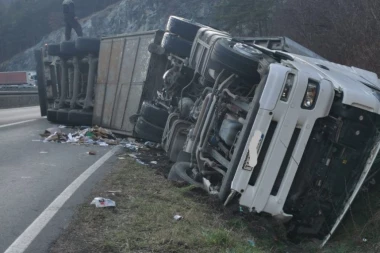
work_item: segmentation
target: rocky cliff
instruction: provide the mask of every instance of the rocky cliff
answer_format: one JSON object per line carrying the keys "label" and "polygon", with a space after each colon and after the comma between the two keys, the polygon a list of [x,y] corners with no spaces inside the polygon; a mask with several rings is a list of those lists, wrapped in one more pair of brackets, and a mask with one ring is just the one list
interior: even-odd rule
{"label": "rocky cliff", "polygon": [[[96,37],[156,29],[164,29],[167,20],[170,15],[174,15],[192,19],[204,24],[213,25],[218,25],[215,16],[215,7],[224,0],[188,0],[184,1],[174,0],[123,0],[116,4],[110,6],[106,9],[82,20],[81,21],[85,36],[90,37]],[[33,53],[34,49],[40,48],[46,43],[57,43],[64,40],[64,27],[44,37],[39,43],[22,53],[17,55],[0,65],[0,69],[5,71],[26,70],[34,69],[35,65]]]}

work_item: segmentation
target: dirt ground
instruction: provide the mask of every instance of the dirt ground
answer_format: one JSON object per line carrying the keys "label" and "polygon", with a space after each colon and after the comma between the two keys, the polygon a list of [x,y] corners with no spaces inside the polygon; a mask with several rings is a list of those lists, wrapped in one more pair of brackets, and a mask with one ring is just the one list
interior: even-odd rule
{"label": "dirt ground", "polygon": [[[113,173],[98,184],[86,203],[80,206],[74,219],[68,227],[52,246],[50,252],[56,253],[67,252],[93,253],[98,252],[134,252],[138,253],[153,252],[171,253],[178,252],[224,252],[229,253],[264,252],[362,252],[360,243],[352,247],[352,240],[334,241],[327,247],[322,250],[318,249],[318,242],[308,241],[300,245],[291,244],[285,238],[285,231],[283,227],[272,219],[264,215],[254,215],[246,212],[235,203],[228,207],[224,207],[217,199],[196,188],[188,185],[170,182],[166,178],[171,166],[161,151],[155,149],[132,154],[128,152],[118,155],[120,159]],[[116,208],[97,208],[89,204],[95,196],[101,196],[116,201]],[[179,215],[184,218],[177,221],[172,217]],[[151,164],[152,160],[158,164]]]}

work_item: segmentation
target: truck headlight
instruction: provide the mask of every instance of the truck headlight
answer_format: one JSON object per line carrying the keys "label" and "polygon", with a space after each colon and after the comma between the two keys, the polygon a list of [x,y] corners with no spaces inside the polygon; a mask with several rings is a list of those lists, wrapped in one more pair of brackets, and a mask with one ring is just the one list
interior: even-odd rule
{"label": "truck headlight", "polygon": [[310,110],[314,108],[318,95],[319,88],[319,84],[315,82],[311,81],[309,81],[304,98],[301,106],[303,109],[307,109]]}
{"label": "truck headlight", "polygon": [[290,73],[291,74],[288,74],[283,91],[282,91],[280,100],[286,102],[288,101],[293,85],[294,85],[295,75]]}

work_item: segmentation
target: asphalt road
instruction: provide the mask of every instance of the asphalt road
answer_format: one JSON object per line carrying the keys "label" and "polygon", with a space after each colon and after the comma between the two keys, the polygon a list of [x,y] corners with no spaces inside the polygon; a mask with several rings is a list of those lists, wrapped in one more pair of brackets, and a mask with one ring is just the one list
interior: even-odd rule
{"label": "asphalt road", "polygon": [[35,106],[33,107],[14,108],[12,109],[1,109],[0,112],[0,125],[8,124],[23,121],[29,120],[36,119],[40,118],[40,108],[39,106]]}
{"label": "asphalt road", "polygon": [[[45,209],[59,195],[83,172],[109,151],[110,147],[80,146],[69,144],[43,143],[39,135],[47,128],[54,126],[44,118],[40,118],[38,107],[0,110],[0,170],[1,174],[0,181],[0,192],[3,200],[0,204],[0,252],[4,252]],[[36,238],[25,252],[47,252],[50,245],[59,235],[62,230],[69,222],[75,209],[90,193],[93,186],[108,172],[112,169],[112,164],[117,161],[114,156],[107,160],[75,193],[64,205]],[[97,154],[93,157],[86,153],[93,149]],[[22,121],[29,121],[19,124],[13,124]]]}

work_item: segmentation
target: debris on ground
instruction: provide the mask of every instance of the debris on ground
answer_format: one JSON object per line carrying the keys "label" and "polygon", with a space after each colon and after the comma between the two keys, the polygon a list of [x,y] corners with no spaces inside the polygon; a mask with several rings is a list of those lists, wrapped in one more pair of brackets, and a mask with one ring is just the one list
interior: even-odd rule
{"label": "debris on ground", "polygon": [[56,133],[61,133],[61,129],[57,128],[49,128],[45,130],[44,133],[40,134],[40,136],[45,138],[50,136]]}
{"label": "debris on ground", "polygon": [[136,163],[156,169],[156,173],[167,177],[167,176],[172,165],[171,163],[164,154],[164,150],[162,148],[160,144],[152,142],[142,141],[137,140],[132,138],[127,138],[129,139],[124,139],[120,141],[120,146],[124,147],[126,154],[120,155],[118,156],[120,160],[127,160],[121,157],[126,157],[128,156],[134,159]]}
{"label": "debris on ground", "polygon": [[174,220],[178,221],[183,219],[183,217],[179,215],[175,215],[174,218]]}
{"label": "debris on ground", "polygon": [[154,142],[148,141],[144,143],[145,146],[149,148],[156,149],[158,149],[162,146],[159,144]]}
{"label": "debris on ground", "polygon": [[119,160],[125,160],[127,158],[123,157],[118,157]]}
{"label": "debris on ground", "polygon": [[97,145],[106,147],[110,145],[119,145],[119,141],[112,132],[106,129],[97,126],[90,128],[81,128],[76,130],[75,132],[67,133],[61,131],[61,126],[58,128],[52,128],[46,129],[44,133],[40,136],[45,138],[43,142],[71,143],[78,144]]}
{"label": "debris on ground", "polygon": [[136,159],[136,162],[142,165],[146,165],[146,163],[145,163],[139,159]]}
{"label": "debris on ground", "polygon": [[89,151],[88,154],[91,155],[96,155],[96,152],[94,151]]}
{"label": "debris on ground", "polygon": [[255,241],[253,240],[248,240],[249,245],[253,247],[257,246],[255,245]]}
{"label": "debris on ground", "polygon": [[119,190],[114,190],[116,191],[107,191],[107,193],[111,193],[114,197],[116,194],[119,194],[123,191]]}
{"label": "debris on ground", "polygon": [[113,202],[113,200],[100,197],[97,197],[89,204],[94,205],[98,208],[109,207],[116,207],[116,204],[114,200]]}
{"label": "debris on ground", "polygon": [[43,151],[41,151],[40,154],[47,154],[49,152]]}

